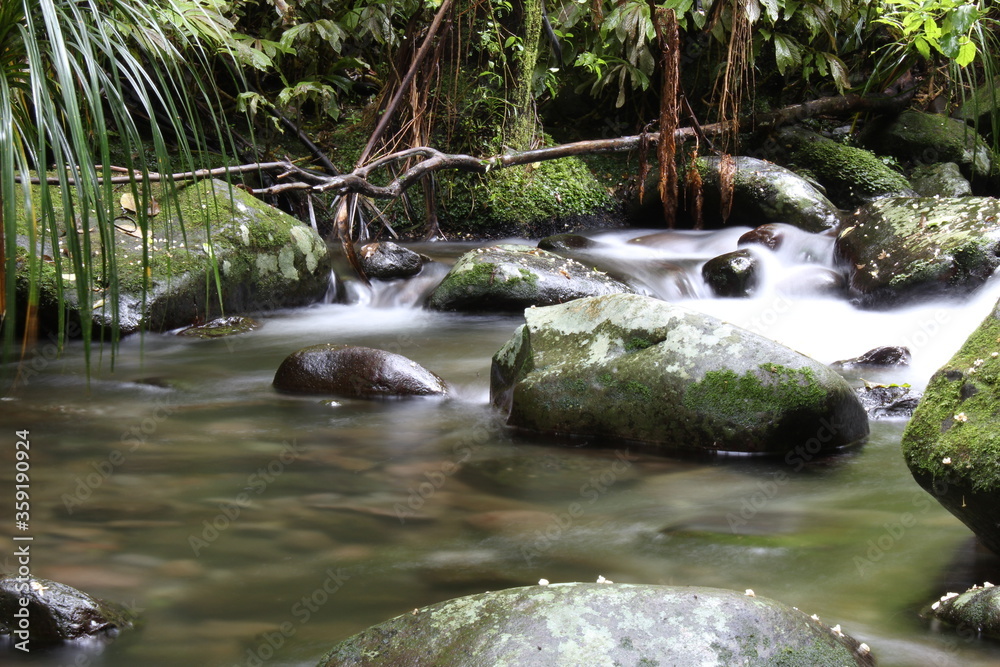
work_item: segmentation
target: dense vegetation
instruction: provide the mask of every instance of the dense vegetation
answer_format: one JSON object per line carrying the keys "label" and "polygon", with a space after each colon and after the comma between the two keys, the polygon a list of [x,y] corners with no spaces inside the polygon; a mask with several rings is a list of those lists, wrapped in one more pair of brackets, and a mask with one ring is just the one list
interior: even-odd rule
{"label": "dense vegetation", "polygon": [[[879,92],[894,86],[917,87],[917,100],[947,112],[978,86],[996,81],[997,7],[986,0],[666,0],[247,0],[235,3],[222,0],[8,0],[0,5],[0,208],[5,241],[0,303],[5,350],[13,347],[16,322],[25,323],[29,335],[44,265],[55,275],[75,274],[74,297],[87,312],[97,283],[116,291],[117,269],[111,259],[92,266],[89,236],[78,231],[97,226],[102,244],[110,243],[118,203],[109,177],[124,177],[138,202],[149,174],[262,160],[291,151],[307,155],[320,170],[348,170],[374,155],[421,144],[480,156],[527,149],[561,140],[610,136],[690,122],[735,121],[752,111],[838,92]],[[424,200],[452,196],[452,213],[469,214],[460,201],[471,185],[458,179],[423,189]],[[36,249],[18,256],[15,218],[25,208],[30,225],[26,247]],[[68,197],[57,198],[43,180],[33,197],[29,179],[45,170]],[[60,231],[57,218],[69,227],[67,255],[48,253]],[[379,141],[363,149],[378,118],[388,120]],[[410,78],[405,77],[423,43],[429,47]],[[28,263],[27,281],[17,288],[17,263]],[[524,173],[507,176],[513,189],[522,189]],[[735,152],[734,131],[717,146]],[[397,106],[389,106],[402,80],[406,83]],[[143,232],[146,225],[144,205],[136,207]],[[560,179],[562,171],[546,169],[547,178]],[[414,201],[398,208],[410,216]],[[325,201],[332,214],[340,202]]]}

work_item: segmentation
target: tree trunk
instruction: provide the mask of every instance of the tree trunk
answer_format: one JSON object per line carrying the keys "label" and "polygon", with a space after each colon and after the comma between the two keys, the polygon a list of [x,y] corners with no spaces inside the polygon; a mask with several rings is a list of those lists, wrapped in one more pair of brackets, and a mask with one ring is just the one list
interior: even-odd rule
{"label": "tree trunk", "polygon": [[511,98],[512,115],[504,133],[505,142],[508,147],[517,151],[530,150],[536,146],[537,126],[534,98],[533,79],[538,56],[542,27],[542,0],[522,0],[522,48],[515,59],[516,65],[514,88]]}

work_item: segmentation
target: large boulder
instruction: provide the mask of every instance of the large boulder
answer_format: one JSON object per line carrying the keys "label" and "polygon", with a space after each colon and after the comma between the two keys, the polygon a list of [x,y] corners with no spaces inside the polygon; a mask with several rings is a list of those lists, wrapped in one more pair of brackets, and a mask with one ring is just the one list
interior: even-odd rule
{"label": "large boulder", "polygon": [[[770,222],[784,222],[809,232],[820,232],[836,227],[840,220],[840,211],[816,185],[788,169],[768,161],[745,156],[730,158],[725,162],[717,156],[698,157],[695,164],[702,182],[702,223],[705,228],[717,228],[724,225],[753,227]],[[651,218],[662,217],[662,204],[658,194],[658,179],[653,176],[646,182],[644,199],[634,208],[633,217],[648,226]],[[721,180],[732,183],[731,204],[728,218],[723,219],[720,186]]]}
{"label": "large boulder", "polygon": [[837,667],[875,664],[869,648],[836,628],[830,628],[807,614],[775,601],[723,589],[653,585],[567,583],[516,588],[458,598],[408,612],[344,640],[321,660],[318,667],[394,665],[435,665],[441,667],[465,665],[516,666],[539,665],[669,665],[679,667],[714,665],[808,665],[812,667]]}
{"label": "large boulder", "polygon": [[966,293],[982,285],[1000,263],[1000,200],[984,197],[964,197],[949,199],[927,198],[889,198],[876,201],[856,211],[836,239],[837,255],[844,260],[849,276],[850,288],[861,304],[866,306],[891,305],[921,297],[952,293]]}
{"label": "large boulder", "polygon": [[11,575],[0,577],[0,635],[9,635],[13,644],[27,641],[26,646],[52,644],[91,638],[106,641],[113,639],[123,630],[133,629],[135,619],[121,606],[94,598],[88,594],[58,582],[29,576],[22,579]]}
{"label": "large boulder", "polygon": [[[115,308],[123,334],[143,329],[161,331],[210,320],[221,315],[304,305],[321,300],[329,286],[331,261],[326,244],[313,229],[241,190],[217,180],[206,180],[173,189],[172,195],[156,186],[150,193],[157,206],[150,205],[150,230],[147,237],[150,270],[144,281],[142,262],[143,244],[141,229],[128,216],[117,219],[113,231],[115,262],[118,268],[119,294],[116,304],[108,277],[99,273],[104,263],[98,226],[91,228],[92,265],[95,269],[92,320],[98,328],[113,325]],[[36,274],[41,288],[39,320],[44,328],[55,330],[59,316],[57,292],[60,271],[71,322],[78,322],[82,312],[75,288],[82,277],[74,275],[68,259],[64,258],[60,269],[51,258],[56,252],[38,247],[35,255],[46,255]],[[25,296],[29,288],[28,236],[24,221],[19,219],[17,289]],[[130,195],[123,199],[123,207],[135,206]]]}
{"label": "large boulder", "polygon": [[394,397],[440,395],[447,393],[447,386],[441,378],[404,356],[382,350],[357,346],[326,344],[320,344],[298,350],[284,359],[277,370],[273,382],[275,389],[288,393],[321,394],[357,398],[390,398]]}
{"label": "large boulder", "polygon": [[523,245],[503,244],[471,251],[461,256],[443,280],[430,296],[427,303],[428,307],[439,310],[476,311],[519,311],[530,306],[543,306],[561,303],[583,297],[632,292],[631,287],[600,272],[586,267],[578,262],[544,250]]}
{"label": "large boulder", "polygon": [[985,140],[961,120],[940,115],[911,110],[907,110],[896,117],[875,120],[864,130],[862,141],[875,152],[918,164],[942,162],[954,162],[959,166],[965,176],[972,181],[974,186],[987,180],[992,174],[994,167],[994,155]]}
{"label": "large boulder", "polygon": [[977,329],[947,363],[933,375],[902,437],[902,450],[911,473],[919,484],[972,530],[984,545],[1000,555],[1000,525],[997,521],[997,509],[1000,505],[1000,344],[1000,302]]}
{"label": "large boulder", "polygon": [[620,438],[653,444],[667,451],[729,451],[782,454],[806,447],[811,455],[858,442],[868,434],[868,418],[849,384],[826,366],[759,335],[677,305],[638,295],[616,295],[583,299],[555,307],[526,309],[525,323],[492,359],[491,395],[493,403],[507,414],[509,425],[538,432]]}
{"label": "large boulder", "polygon": [[841,208],[849,209],[876,198],[887,196],[913,196],[909,183],[901,174],[893,170],[869,150],[843,144],[801,127],[789,126],[778,131],[778,140],[788,164],[808,171],[824,186],[827,196]]}

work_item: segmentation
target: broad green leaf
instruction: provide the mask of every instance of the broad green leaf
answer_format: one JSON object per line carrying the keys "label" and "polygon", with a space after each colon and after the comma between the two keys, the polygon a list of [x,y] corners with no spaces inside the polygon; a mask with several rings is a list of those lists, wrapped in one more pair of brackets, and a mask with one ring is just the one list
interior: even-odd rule
{"label": "broad green leaf", "polygon": [[775,49],[776,63],[780,74],[784,76],[789,69],[793,69],[799,67],[802,63],[801,48],[797,41],[792,37],[782,33],[774,33],[773,37]]}
{"label": "broad green leaf", "polygon": [[960,47],[955,62],[961,67],[967,66],[975,60],[977,53],[977,48],[975,43],[970,40],[966,40]]}

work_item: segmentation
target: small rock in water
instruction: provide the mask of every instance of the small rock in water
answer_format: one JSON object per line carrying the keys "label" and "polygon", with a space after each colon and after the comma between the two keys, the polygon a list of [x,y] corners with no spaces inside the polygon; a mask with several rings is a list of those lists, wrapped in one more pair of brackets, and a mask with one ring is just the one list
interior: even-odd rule
{"label": "small rock in water", "polygon": [[362,267],[368,277],[381,280],[388,280],[409,277],[419,273],[423,265],[423,258],[418,253],[391,242],[378,242],[364,245],[359,252]]}
{"label": "small rock in water", "polygon": [[182,329],[177,335],[207,339],[246,333],[259,328],[260,323],[250,318],[239,316],[216,318],[207,323]]}
{"label": "small rock in water", "polygon": [[13,642],[30,641],[30,645],[53,644],[87,638],[92,638],[109,641],[115,638],[121,630],[133,629],[134,624],[126,610],[116,604],[102,601],[72,587],[50,580],[31,577],[23,581],[10,575],[0,577],[0,634],[10,635]]}
{"label": "small rock in water", "polygon": [[914,391],[907,385],[866,384],[866,386],[856,389],[859,399],[871,418],[875,420],[886,418],[908,418],[917,406],[922,396],[920,392]]}
{"label": "small rock in water", "polygon": [[858,357],[837,361],[830,365],[839,368],[853,368],[865,366],[874,367],[899,366],[908,366],[911,359],[909,348],[902,346],[882,346],[868,351]]}

